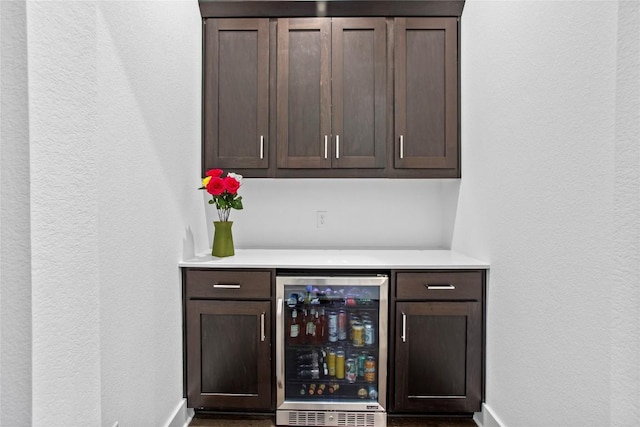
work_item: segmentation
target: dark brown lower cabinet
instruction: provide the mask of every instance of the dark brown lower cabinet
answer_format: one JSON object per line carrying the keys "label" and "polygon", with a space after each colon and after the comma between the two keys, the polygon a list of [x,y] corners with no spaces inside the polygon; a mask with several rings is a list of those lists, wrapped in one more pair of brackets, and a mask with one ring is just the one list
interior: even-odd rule
{"label": "dark brown lower cabinet", "polygon": [[[392,414],[450,414],[479,412],[484,395],[484,332],[485,270],[396,270],[391,272],[389,329],[388,412]],[[272,318],[274,303],[275,270],[183,268],[185,379],[185,391],[188,407],[198,410],[225,412],[273,412],[275,408],[275,383],[273,359],[276,344]]]}
{"label": "dark brown lower cabinet", "polygon": [[270,298],[271,281],[269,272],[210,271],[186,269],[185,282],[187,298],[185,302],[185,345],[187,406],[191,408],[218,411],[268,411],[273,409],[272,394],[273,387],[271,347],[272,334],[271,315],[271,299],[253,300],[241,299],[253,296]]}
{"label": "dark brown lower cabinet", "polygon": [[393,412],[460,413],[479,412],[482,400],[483,360],[483,276],[480,272],[432,272],[426,273],[399,273],[398,277],[395,307],[395,328],[394,369],[391,408]]}
{"label": "dark brown lower cabinet", "polygon": [[188,344],[194,350],[189,352],[189,376],[188,407],[225,410],[246,409],[252,410],[269,409],[271,405],[271,383],[270,338],[265,334],[270,328],[270,303],[263,301],[216,301],[196,300],[187,302],[188,308],[187,329],[196,333]]}

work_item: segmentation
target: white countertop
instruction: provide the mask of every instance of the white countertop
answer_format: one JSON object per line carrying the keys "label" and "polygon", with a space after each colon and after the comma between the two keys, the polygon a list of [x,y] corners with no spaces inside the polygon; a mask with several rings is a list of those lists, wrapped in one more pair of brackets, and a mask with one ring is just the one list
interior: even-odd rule
{"label": "white countertop", "polygon": [[212,268],[310,268],[354,269],[367,268],[405,269],[489,269],[489,263],[469,257],[463,254],[449,250],[354,250],[288,249],[236,249],[234,256],[222,258],[213,257],[209,254],[204,254],[179,262],[179,267]]}

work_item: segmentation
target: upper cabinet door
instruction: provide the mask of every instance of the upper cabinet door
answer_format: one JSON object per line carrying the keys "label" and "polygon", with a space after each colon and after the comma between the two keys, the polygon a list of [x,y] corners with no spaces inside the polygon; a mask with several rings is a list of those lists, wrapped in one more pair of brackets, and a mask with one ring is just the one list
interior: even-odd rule
{"label": "upper cabinet door", "polygon": [[203,169],[218,168],[242,168],[265,169],[269,167],[268,154],[269,106],[269,19],[207,19],[205,25],[205,34],[203,118],[204,129],[203,152]]}
{"label": "upper cabinet door", "polygon": [[395,18],[395,122],[394,167],[398,169],[406,168],[427,169],[449,169],[450,176],[459,176],[458,137],[458,78],[457,57],[458,47],[456,18]]}
{"label": "upper cabinet door", "polygon": [[277,67],[278,71],[277,80],[277,168],[331,168],[330,145],[331,135],[330,26],[331,20],[324,18],[292,18],[278,20],[277,38],[278,48]]}
{"label": "upper cabinet door", "polygon": [[333,135],[332,148],[332,168],[384,168],[386,159],[386,125],[386,24],[384,18],[332,18],[332,131]]}

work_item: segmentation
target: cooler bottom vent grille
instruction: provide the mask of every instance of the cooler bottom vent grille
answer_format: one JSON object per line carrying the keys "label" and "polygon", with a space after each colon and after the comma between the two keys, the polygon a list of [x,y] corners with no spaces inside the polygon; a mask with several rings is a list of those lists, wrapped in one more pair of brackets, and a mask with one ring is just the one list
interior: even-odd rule
{"label": "cooler bottom vent grille", "polygon": [[325,426],[325,412],[299,411],[290,411],[289,414],[289,425],[296,426]]}
{"label": "cooler bottom vent grille", "polygon": [[361,413],[338,413],[338,426],[353,427],[374,427],[375,423],[375,418],[373,414]]}
{"label": "cooler bottom vent grille", "polygon": [[351,427],[376,427],[376,415],[372,413],[333,412],[330,412],[331,416],[330,418],[327,412],[319,411],[288,411],[286,420],[288,426],[315,426],[319,427],[328,426]]}

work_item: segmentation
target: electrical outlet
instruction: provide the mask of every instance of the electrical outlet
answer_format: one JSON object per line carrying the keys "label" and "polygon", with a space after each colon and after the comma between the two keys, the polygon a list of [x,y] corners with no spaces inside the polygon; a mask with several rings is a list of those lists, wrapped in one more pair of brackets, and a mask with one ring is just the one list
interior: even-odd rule
{"label": "electrical outlet", "polygon": [[328,226],[328,212],[324,211],[317,211],[317,228],[327,228]]}

